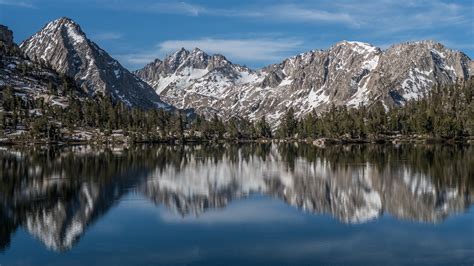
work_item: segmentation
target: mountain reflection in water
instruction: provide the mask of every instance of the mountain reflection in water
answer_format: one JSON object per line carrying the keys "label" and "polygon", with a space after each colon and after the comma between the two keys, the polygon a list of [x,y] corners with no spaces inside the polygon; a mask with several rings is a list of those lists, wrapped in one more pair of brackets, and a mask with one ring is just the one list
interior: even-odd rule
{"label": "mountain reflection in water", "polygon": [[198,216],[210,209],[226,207],[230,202],[255,194],[270,196],[306,212],[331,215],[342,223],[361,223],[378,218],[385,213],[399,219],[428,223],[441,223],[447,216],[466,211],[474,199],[474,149],[467,146],[364,145],[338,146],[323,149],[301,144],[263,144],[172,146],[163,145],[130,147],[125,149],[102,149],[85,146],[68,147],[4,148],[0,151],[0,251],[8,248],[13,234],[20,226],[44,243],[47,248],[58,251],[71,249],[88,227],[106,213],[125,196],[131,193],[139,193],[157,205],[162,205],[183,216]]}

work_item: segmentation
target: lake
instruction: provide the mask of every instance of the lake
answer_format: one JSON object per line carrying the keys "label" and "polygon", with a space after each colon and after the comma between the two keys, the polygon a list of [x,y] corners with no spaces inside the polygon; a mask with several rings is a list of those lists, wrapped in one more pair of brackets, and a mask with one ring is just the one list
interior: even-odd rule
{"label": "lake", "polygon": [[450,265],[474,265],[474,148],[468,146],[436,145],[356,145],[319,148],[305,144],[212,144],[183,146],[157,145],[105,148],[86,146],[54,147],[0,147],[0,265],[290,265],[397,265],[401,264]]}

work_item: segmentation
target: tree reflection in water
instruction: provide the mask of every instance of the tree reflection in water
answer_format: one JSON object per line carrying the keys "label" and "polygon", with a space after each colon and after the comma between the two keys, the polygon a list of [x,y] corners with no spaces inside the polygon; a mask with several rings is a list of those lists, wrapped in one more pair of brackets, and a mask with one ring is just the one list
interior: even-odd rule
{"label": "tree reflection in water", "polygon": [[278,198],[290,205],[315,214],[330,214],[343,223],[362,223],[376,218],[385,213],[400,219],[434,223],[439,223],[449,215],[465,211],[474,200],[474,150],[468,146],[416,145],[359,145],[327,147],[323,149],[303,144],[252,144],[238,145],[218,144],[185,146],[149,145],[121,148],[96,148],[87,146],[59,147],[3,148],[0,152],[0,250],[8,248],[11,236],[19,227],[23,227],[52,250],[63,251],[72,248],[87,228],[109,210],[130,192],[139,193],[158,205],[163,205],[181,215],[198,215],[209,209],[223,208],[232,201],[256,193]]}

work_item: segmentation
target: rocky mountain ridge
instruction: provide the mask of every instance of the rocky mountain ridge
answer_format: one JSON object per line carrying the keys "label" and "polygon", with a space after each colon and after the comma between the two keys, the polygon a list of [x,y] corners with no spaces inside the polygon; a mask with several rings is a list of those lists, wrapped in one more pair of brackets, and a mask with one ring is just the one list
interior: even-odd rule
{"label": "rocky mountain ridge", "polygon": [[73,78],[78,86],[86,93],[91,96],[98,95],[110,95],[114,100],[118,100],[131,107],[152,108],[160,107],[169,109],[169,105],[161,101],[159,97],[152,88],[132,74],[106,52],[88,38],[79,25],[70,19],[63,17],[49,23],[41,30],[26,40],[21,43],[20,47],[29,58],[36,62],[42,62],[58,72]]}
{"label": "rocky mountain ridge", "polygon": [[134,72],[138,76],[150,84],[165,101],[181,109],[186,106],[207,114],[218,113],[222,112],[217,108],[220,100],[228,97],[229,89],[255,83],[261,80],[261,75],[255,71],[251,70],[247,67],[234,64],[221,55],[208,55],[198,48],[194,48],[191,52],[183,48],[162,60],[157,59],[142,69]]}
{"label": "rocky mountain ridge", "polygon": [[[216,113],[226,118],[237,115],[254,119],[265,115],[274,122],[290,107],[294,107],[300,117],[312,111],[323,112],[332,105],[354,107],[361,105],[369,105],[380,100],[387,108],[394,105],[403,105],[405,102],[425,96],[434,85],[452,84],[457,80],[465,80],[474,75],[474,63],[468,56],[461,52],[449,49],[439,43],[432,41],[409,42],[394,45],[384,50],[366,43],[358,42],[342,41],[325,50],[314,50],[291,57],[278,64],[271,65],[256,71],[230,62],[221,55],[208,55],[197,48],[190,52],[183,49],[169,56],[163,61],[157,59],[134,73],[148,83],[168,102],[182,108],[193,108],[207,116]],[[209,59],[224,61],[223,67],[217,67],[213,64],[209,64]]]}
{"label": "rocky mountain ridge", "polygon": [[[72,78],[84,94],[91,96],[99,94],[111,95],[113,99],[121,101],[129,106],[147,108],[171,108],[192,109],[208,117],[217,114],[225,119],[235,116],[249,118],[253,120],[266,116],[273,125],[277,125],[279,118],[292,106],[299,118],[312,111],[323,112],[329,109],[331,105],[354,107],[381,102],[388,108],[426,95],[433,86],[449,84],[472,77],[474,72],[474,62],[464,53],[450,49],[435,41],[425,41],[396,44],[384,50],[366,43],[345,41],[337,43],[326,50],[313,50],[289,58],[279,63],[256,70],[230,62],[224,55],[209,55],[197,48],[190,51],[183,48],[162,60],[157,59],[143,68],[132,73],[128,71],[96,44],[89,40],[78,24],[68,18],[61,18],[49,23],[40,31],[20,44],[20,48],[30,62]],[[25,88],[45,87],[45,85],[37,86],[19,79],[13,81],[4,74],[3,83]],[[4,64],[2,72],[9,71],[10,64]]]}

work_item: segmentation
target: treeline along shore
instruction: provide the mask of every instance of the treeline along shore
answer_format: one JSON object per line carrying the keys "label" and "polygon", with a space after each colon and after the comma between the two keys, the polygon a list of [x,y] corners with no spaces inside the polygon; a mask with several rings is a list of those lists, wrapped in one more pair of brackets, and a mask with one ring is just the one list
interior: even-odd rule
{"label": "treeline along shore", "polygon": [[343,106],[332,106],[326,112],[318,113],[314,111],[298,119],[294,108],[289,108],[281,120],[270,123],[265,115],[254,122],[239,116],[223,119],[216,116],[207,118],[185,110],[144,109],[130,108],[108,97],[81,98],[74,94],[51,87],[51,93],[62,94],[68,97],[68,106],[46,104],[41,98],[33,100],[23,97],[10,86],[2,86],[1,91],[0,128],[0,144],[58,143],[96,143],[183,142],[254,141],[305,141],[320,145],[331,143],[402,142],[463,142],[472,143],[474,139],[474,79],[446,86],[434,86],[429,94],[416,100],[405,102],[398,106],[387,107],[377,100],[373,105],[350,108]]}

